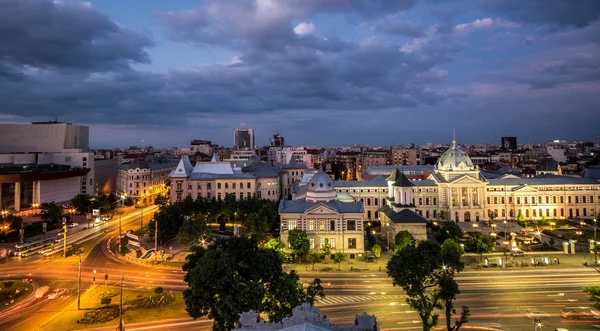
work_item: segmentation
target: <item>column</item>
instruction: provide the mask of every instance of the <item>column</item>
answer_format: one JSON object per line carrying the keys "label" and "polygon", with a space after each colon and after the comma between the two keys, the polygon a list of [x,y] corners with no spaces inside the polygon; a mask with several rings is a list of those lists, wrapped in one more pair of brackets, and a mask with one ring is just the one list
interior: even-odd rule
{"label": "column", "polygon": [[16,212],[20,211],[20,202],[21,184],[20,182],[16,182],[15,184],[14,201],[14,208]]}
{"label": "column", "polygon": [[41,186],[41,182],[39,181],[33,181],[33,188],[32,199],[32,203],[40,204],[41,202],[41,192],[40,190]]}
{"label": "column", "polygon": [[467,196],[469,207],[473,207],[472,190],[471,188],[467,188]]}

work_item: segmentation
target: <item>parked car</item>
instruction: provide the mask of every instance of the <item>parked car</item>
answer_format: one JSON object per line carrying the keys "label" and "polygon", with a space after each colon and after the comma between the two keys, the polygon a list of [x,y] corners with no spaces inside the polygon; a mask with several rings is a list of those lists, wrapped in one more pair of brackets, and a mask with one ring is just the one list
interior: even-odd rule
{"label": "parked car", "polygon": [[525,256],[526,254],[525,252],[521,250],[516,250],[518,251],[512,251],[511,255],[514,257]]}
{"label": "parked car", "polygon": [[532,309],[526,309],[527,317],[531,319],[544,318],[549,318],[550,316],[549,314],[543,311],[539,310],[535,308],[530,308]]}
{"label": "parked car", "polygon": [[55,299],[59,297],[65,293],[66,291],[66,289],[56,289],[48,295],[48,299]]}

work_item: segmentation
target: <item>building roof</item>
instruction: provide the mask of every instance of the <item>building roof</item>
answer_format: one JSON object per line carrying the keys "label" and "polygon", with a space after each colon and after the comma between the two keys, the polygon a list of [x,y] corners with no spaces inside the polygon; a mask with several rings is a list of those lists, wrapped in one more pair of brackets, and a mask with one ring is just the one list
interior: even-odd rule
{"label": "building roof", "polygon": [[556,172],[558,167],[558,163],[552,158],[551,157],[547,157],[538,161],[536,165],[536,171],[547,171]]}
{"label": "building roof", "polygon": [[437,186],[437,183],[435,181],[431,180],[427,179],[429,180],[421,180],[411,181],[414,186],[425,187],[433,186],[433,187]]}
{"label": "building roof", "polygon": [[396,169],[400,169],[401,172],[412,171],[430,171],[434,170],[434,166],[432,165],[400,165],[402,166],[394,165],[387,165],[383,166],[369,166],[367,169],[366,173],[368,174],[372,174],[372,172],[387,171],[392,171]]}
{"label": "building roof", "polygon": [[424,224],[428,223],[428,220],[417,213],[409,209],[404,209],[399,212],[395,212],[392,208],[387,205],[385,205],[378,210],[385,214],[393,223],[400,224]]}
{"label": "building roof", "polygon": [[409,187],[414,186],[406,176],[406,175],[397,169],[396,168],[388,178],[386,178],[386,181],[393,181],[393,186],[402,187]]}
{"label": "building roof", "polygon": [[339,213],[364,213],[364,208],[362,202],[344,202],[335,200],[324,202],[310,202],[305,199],[301,199],[297,200],[281,200],[279,206],[279,213],[305,213],[321,206],[331,209]]}
{"label": "building roof", "polygon": [[247,166],[242,168],[243,173],[251,174],[257,177],[266,178],[279,177],[280,172],[273,166],[268,163],[258,160],[254,160]]}
{"label": "building roof", "polygon": [[348,187],[387,187],[388,184],[385,177],[383,176],[378,176],[369,180],[359,181],[335,181],[333,185],[337,188]]}
{"label": "building roof", "polygon": [[437,169],[448,171],[463,170],[474,170],[474,166],[469,156],[456,145],[456,140],[453,140],[451,147],[440,156],[436,165]]}
{"label": "building roof", "polygon": [[586,185],[593,184],[600,185],[598,181],[592,178],[583,178],[563,176],[540,176],[532,178],[519,178],[515,176],[508,175],[497,178],[487,180],[491,186],[499,186],[506,185],[510,186],[527,185],[533,186],[548,185]]}

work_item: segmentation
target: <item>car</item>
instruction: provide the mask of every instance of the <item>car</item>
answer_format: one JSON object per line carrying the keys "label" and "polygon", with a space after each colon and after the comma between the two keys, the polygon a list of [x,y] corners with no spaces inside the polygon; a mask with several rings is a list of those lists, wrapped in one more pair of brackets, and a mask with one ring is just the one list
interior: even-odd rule
{"label": "car", "polygon": [[66,226],[69,228],[73,228],[78,226],[79,224],[75,222],[71,223],[70,223]]}
{"label": "car", "polygon": [[346,281],[340,280],[333,280],[325,284],[331,288],[345,288],[348,283]]}
{"label": "car", "polygon": [[526,309],[527,317],[531,319],[544,318],[549,318],[550,316],[549,314],[543,311],[539,310],[535,308],[529,308],[531,309]]}
{"label": "car", "polygon": [[49,294],[48,295],[48,299],[55,299],[61,296],[65,293],[66,293],[66,289],[57,289],[55,290]]}
{"label": "car", "polygon": [[576,307],[577,308],[566,308],[561,310],[561,315],[566,319],[580,319],[595,318],[598,316],[594,312],[588,309],[584,309]]}
{"label": "car", "polygon": [[510,254],[514,257],[525,256],[526,254],[525,252],[521,250],[516,250],[518,251],[514,251]]}

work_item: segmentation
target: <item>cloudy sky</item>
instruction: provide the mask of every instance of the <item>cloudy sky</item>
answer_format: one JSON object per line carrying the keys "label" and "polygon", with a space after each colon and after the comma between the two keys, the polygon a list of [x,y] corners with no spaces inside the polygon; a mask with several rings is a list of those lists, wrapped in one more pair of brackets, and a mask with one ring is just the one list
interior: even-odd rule
{"label": "cloudy sky", "polygon": [[192,139],[204,139],[230,146],[234,127],[253,127],[258,145],[268,144],[268,136],[279,131],[291,145],[314,144],[327,145],[450,142],[454,125],[459,143],[498,142],[501,135],[517,135],[522,142],[556,139],[591,140],[600,132],[600,0],[193,0],[100,0],[91,2],[31,0],[1,0],[0,5],[0,121],[21,122],[57,119],[91,126],[91,145],[101,147],[149,144],[156,146],[184,146]]}

